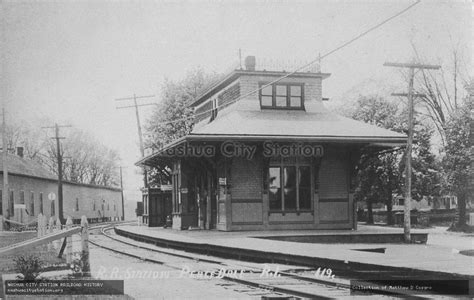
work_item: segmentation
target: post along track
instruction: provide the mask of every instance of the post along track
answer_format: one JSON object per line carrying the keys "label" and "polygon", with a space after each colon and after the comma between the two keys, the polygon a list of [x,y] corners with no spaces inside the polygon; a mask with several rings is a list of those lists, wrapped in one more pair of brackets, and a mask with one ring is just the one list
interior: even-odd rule
{"label": "post along track", "polygon": [[[324,299],[342,298],[351,296],[350,289],[350,279],[330,276],[329,272],[315,276],[315,270],[307,267],[294,267],[275,264],[260,264],[227,259],[222,259],[210,256],[198,254],[192,254],[184,251],[162,248],[131,240],[125,237],[119,236],[114,233],[114,224],[95,228],[98,234],[91,234],[90,243],[98,247],[123,255],[151,263],[163,265],[182,272],[189,272],[189,277],[209,279],[215,278],[268,291],[275,294],[305,298]],[[378,299],[383,296],[387,298],[402,297],[407,295],[393,292],[382,291],[377,295],[363,294],[364,299],[368,297]],[[416,298],[412,294],[410,297]]]}

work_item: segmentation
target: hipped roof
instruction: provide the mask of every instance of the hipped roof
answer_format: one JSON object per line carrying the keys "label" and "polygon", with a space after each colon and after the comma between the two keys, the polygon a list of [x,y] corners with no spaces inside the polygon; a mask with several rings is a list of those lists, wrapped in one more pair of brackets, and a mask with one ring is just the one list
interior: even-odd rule
{"label": "hipped roof", "polygon": [[275,138],[306,138],[322,140],[357,141],[378,141],[383,142],[390,141],[403,142],[407,139],[405,135],[372,125],[341,116],[333,113],[325,112],[310,112],[291,110],[292,111],[276,110],[264,110],[260,111],[234,111],[227,114],[204,126],[198,128],[191,133],[190,136],[249,136]]}
{"label": "hipped roof", "polygon": [[229,140],[266,141],[296,141],[350,143],[360,143],[388,147],[400,146],[406,143],[406,135],[338,115],[326,109],[321,101],[312,101],[305,102],[305,110],[276,110],[272,109],[262,110],[249,109],[247,105],[234,104],[218,112],[217,118],[209,123],[209,119],[202,121],[196,125],[191,133],[165,146],[158,151],[140,160],[136,165],[148,165],[162,154],[165,150],[189,141],[222,141]]}

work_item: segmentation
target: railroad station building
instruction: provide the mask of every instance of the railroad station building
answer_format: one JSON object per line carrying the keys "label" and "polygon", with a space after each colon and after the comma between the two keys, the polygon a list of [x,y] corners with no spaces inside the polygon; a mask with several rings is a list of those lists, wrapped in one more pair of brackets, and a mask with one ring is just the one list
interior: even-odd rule
{"label": "railroad station building", "polygon": [[[8,215],[8,219],[15,223],[28,224],[33,224],[40,213],[49,218],[57,219],[59,215],[58,199],[57,195],[58,189],[58,177],[53,174],[34,161],[24,158],[20,150],[19,155],[7,154],[9,192],[8,190],[8,203],[2,203],[2,195],[5,191],[0,186],[0,217]],[[63,181],[63,217],[71,216],[75,223],[80,223],[81,216],[85,215],[90,222],[117,220],[122,216],[121,189],[117,188]],[[3,181],[3,160],[0,159],[0,181]]]}
{"label": "railroad station building", "polygon": [[[226,231],[241,230],[304,229],[351,229],[356,227],[355,206],[353,196],[355,185],[355,167],[363,147],[388,148],[406,143],[406,136],[401,134],[341,116],[329,111],[323,104],[322,82],[331,75],[317,71],[293,73],[278,71],[257,70],[255,57],[246,57],[244,69],[236,69],[209,88],[191,104],[195,112],[193,129],[191,133],[167,145],[140,160],[137,165],[166,170],[172,174],[172,226],[176,229],[200,228]],[[148,198],[144,204],[146,216],[154,205]]]}

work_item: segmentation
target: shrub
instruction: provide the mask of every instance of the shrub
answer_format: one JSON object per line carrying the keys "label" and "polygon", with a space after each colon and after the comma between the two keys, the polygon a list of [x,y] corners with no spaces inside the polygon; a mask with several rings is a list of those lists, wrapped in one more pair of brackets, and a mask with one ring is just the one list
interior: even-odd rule
{"label": "shrub", "polygon": [[39,276],[42,271],[43,264],[42,260],[38,257],[32,254],[29,255],[16,257],[14,260],[16,270],[23,275],[18,277],[19,279],[28,280],[35,280]]}

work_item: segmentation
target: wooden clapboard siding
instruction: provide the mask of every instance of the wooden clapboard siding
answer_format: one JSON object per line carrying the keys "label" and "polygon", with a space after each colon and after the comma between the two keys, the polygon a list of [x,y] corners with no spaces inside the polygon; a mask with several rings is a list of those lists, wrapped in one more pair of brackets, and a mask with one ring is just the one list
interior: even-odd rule
{"label": "wooden clapboard siding", "polygon": [[319,205],[319,220],[320,224],[342,223],[346,223],[350,221],[349,189],[348,167],[348,161],[346,151],[334,149],[330,149],[325,155],[321,162],[320,174]]}
{"label": "wooden clapboard siding", "polygon": [[262,212],[262,203],[232,203],[232,224],[241,223],[263,223]]}
{"label": "wooden clapboard siding", "polygon": [[261,159],[248,160],[244,158],[234,158],[232,162],[231,175],[232,180],[232,184],[231,189],[232,199],[258,199],[262,199],[263,168],[263,164]]}
{"label": "wooden clapboard siding", "polygon": [[232,201],[231,215],[233,224],[261,224],[263,220],[262,193],[263,171],[263,163],[260,159],[248,160],[244,158],[234,158],[232,164],[231,173],[232,183],[231,187]]}
{"label": "wooden clapboard siding", "polygon": [[330,150],[326,152],[321,162],[321,166],[319,175],[320,177],[320,182],[319,195],[321,199],[340,198],[348,198],[348,168],[346,154],[344,151],[335,151]]}
{"label": "wooden clapboard siding", "polygon": [[349,215],[350,211],[349,202],[349,198],[345,199],[320,199],[319,208],[320,219],[320,223],[344,223],[349,221]]}

